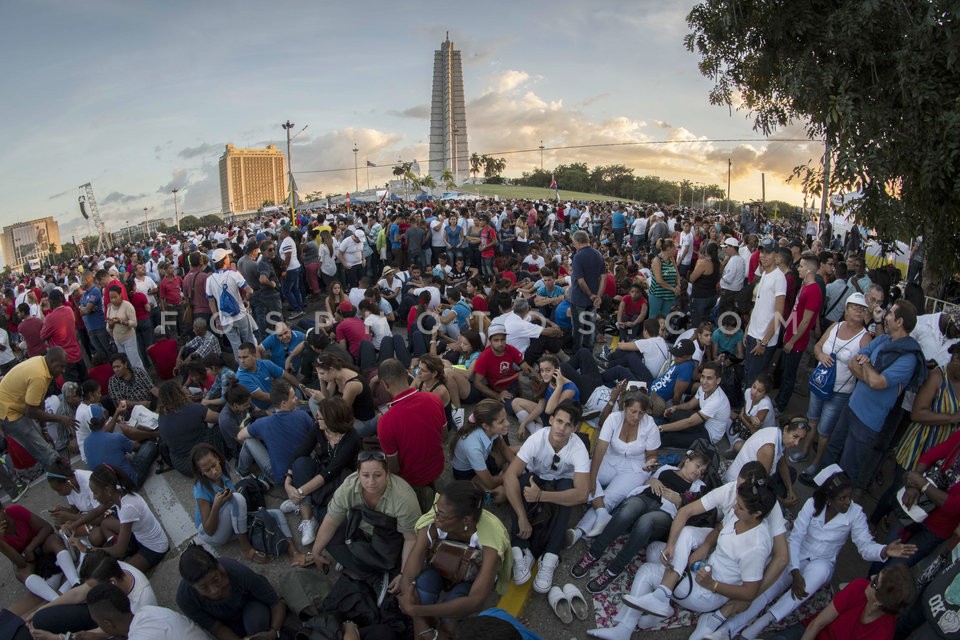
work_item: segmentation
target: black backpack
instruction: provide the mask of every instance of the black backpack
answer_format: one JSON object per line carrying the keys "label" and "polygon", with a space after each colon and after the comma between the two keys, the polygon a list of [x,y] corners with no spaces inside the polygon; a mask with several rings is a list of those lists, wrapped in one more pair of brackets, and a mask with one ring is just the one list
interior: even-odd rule
{"label": "black backpack", "polygon": [[289,542],[281,531],[278,523],[274,515],[264,508],[259,508],[258,510],[248,515],[248,529],[247,534],[251,545],[254,549],[271,557],[278,557],[288,552]]}
{"label": "black backpack", "polygon": [[694,441],[690,447],[690,451],[698,451],[706,454],[709,460],[709,464],[703,475],[702,480],[707,486],[708,491],[718,488],[724,484],[720,473],[721,467],[721,458],[717,448],[707,439],[701,438]]}
{"label": "black backpack", "polygon": [[252,514],[256,511],[265,507],[264,488],[260,481],[252,476],[248,476],[241,479],[235,484],[234,491],[242,496],[246,500],[248,514]]}

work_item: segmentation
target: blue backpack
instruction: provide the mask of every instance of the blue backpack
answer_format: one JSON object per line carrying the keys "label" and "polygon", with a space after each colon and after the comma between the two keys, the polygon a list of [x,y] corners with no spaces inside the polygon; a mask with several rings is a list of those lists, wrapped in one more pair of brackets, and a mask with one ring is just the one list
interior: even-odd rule
{"label": "blue backpack", "polygon": [[219,297],[218,304],[220,313],[225,315],[232,316],[238,315],[241,311],[239,304],[233,295],[229,292],[227,283],[223,283],[221,292]]}

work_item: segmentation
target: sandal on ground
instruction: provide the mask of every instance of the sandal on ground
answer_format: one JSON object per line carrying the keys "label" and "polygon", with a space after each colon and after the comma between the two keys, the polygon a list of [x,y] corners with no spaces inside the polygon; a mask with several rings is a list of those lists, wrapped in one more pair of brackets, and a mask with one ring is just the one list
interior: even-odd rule
{"label": "sandal on ground", "polygon": [[568,624],[572,623],[573,619],[572,607],[570,602],[566,597],[563,590],[557,586],[553,586],[548,593],[548,602],[554,612],[564,624]]}
{"label": "sandal on ground", "polygon": [[257,564],[268,564],[270,561],[269,557],[264,553],[256,550],[252,549],[247,552],[247,559]]}
{"label": "sandal on ground", "polygon": [[585,599],[580,589],[571,583],[567,583],[563,587],[562,591],[570,606],[572,613],[580,620],[586,620],[589,612],[589,608]]}

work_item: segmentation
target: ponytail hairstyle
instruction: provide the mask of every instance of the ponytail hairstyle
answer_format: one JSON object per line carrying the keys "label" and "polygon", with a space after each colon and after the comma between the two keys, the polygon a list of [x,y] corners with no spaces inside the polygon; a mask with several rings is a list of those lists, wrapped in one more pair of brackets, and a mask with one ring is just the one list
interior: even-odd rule
{"label": "ponytail hairstyle", "polygon": [[246,402],[250,399],[251,395],[248,389],[243,385],[241,385],[235,377],[229,379],[224,397],[228,405],[238,405]]}
{"label": "ponytail hairstyle", "polygon": [[449,444],[449,449],[452,456],[455,453],[456,447],[459,441],[465,438],[484,425],[491,425],[505,408],[502,402],[489,398],[485,398],[475,405],[473,411],[462,427],[454,435]]}
{"label": "ponytail hairstyle", "polygon": [[441,493],[453,509],[455,516],[460,518],[471,517],[476,525],[482,516],[483,507],[484,491],[468,480],[455,480],[446,485]]}
{"label": "ponytail hairstyle", "polygon": [[814,505],[814,516],[819,516],[826,506],[828,502],[853,486],[850,478],[845,472],[840,471],[830,476],[826,481],[815,490],[813,495]]}
{"label": "ponytail hairstyle", "polygon": [[737,491],[738,495],[743,499],[744,505],[750,513],[760,513],[759,520],[763,520],[770,512],[776,504],[776,496],[772,488],[768,477],[764,477],[746,481],[740,485]]}
{"label": "ponytail hairstyle", "polygon": [[133,493],[135,489],[135,485],[128,475],[122,470],[105,463],[96,466],[91,475],[90,481],[98,483],[101,487],[112,487],[117,491],[121,493]]}
{"label": "ponytail hairstyle", "polygon": [[657,240],[655,247],[659,253],[675,247],[675,242],[670,238],[661,238]]}
{"label": "ponytail hairstyle", "polygon": [[758,480],[762,479],[766,479],[770,476],[763,464],[758,461],[750,461],[743,465],[738,475],[738,478],[743,480],[744,484],[749,483],[754,483]]}
{"label": "ponytail hairstyle", "polygon": [[783,433],[792,432],[790,433],[801,430],[808,432],[810,428],[810,424],[804,416],[795,416],[782,426]]}
{"label": "ponytail hairstyle", "polygon": [[51,486],[56,491],[58,487],[61,487],[75,477],[73,470],[66,459],[57,457],[46,468],[46,479]]}
{"label": "ponytail hairstyle", "polygon": [[420,357],[419,364],[421,368],[426,367],[426,369],[432,372],[437,380],[442,384],[446,384],[445,371],[443,361],[439,356],[431,354],[425,354]]}

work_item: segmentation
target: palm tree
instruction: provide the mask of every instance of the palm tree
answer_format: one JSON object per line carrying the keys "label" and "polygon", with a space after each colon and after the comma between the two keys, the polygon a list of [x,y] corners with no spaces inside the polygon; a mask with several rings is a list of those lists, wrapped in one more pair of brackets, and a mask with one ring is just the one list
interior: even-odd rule
{"label": "palm tree", "polygon": [[477,176],[480,171],[483,164],[483,159],[478,153],[474,152],[470,157],[470,171],[474,176],[474,180],[476,181]]}
{"label": "palm tree", "polygon": [[452,189],[456,187],[456,183],[453,176],[452,170],[446,167],[443,171],[441,178],[444,184],[445,188]]}
{"label": "palm tree", "polygon": [[424,176],[420,181],[421,186],[427,189],[432,196],[432,190],[437,187],[437,184],[433,177],[429,175]]}

